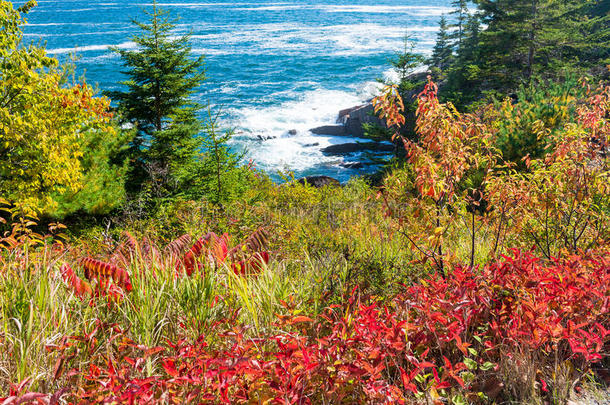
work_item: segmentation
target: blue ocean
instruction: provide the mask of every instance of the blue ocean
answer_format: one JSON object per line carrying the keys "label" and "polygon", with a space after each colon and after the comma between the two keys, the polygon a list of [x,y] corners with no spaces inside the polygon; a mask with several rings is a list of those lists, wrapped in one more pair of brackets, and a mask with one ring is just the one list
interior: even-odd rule
{"label": "blue ocean", "polygon": [[[334,176],[342,181],[375,168],[349,169],[341,166],[345,161],[358,160],[359,156],[325,156],[320,150],[326,146],[354,140],[312,134],[308,129],[335,122],[338,111],[361,103],[374,95],[378,78],[391,77],[390,59],[403,48],[403,39],[407,33],[414,41],[416,50],[428,55],[433,47],[439,17],[450,12],[450,0],[288,0],[280,2],[251,2],[212,0],[164,0],[157,4],[179,18],[175,34],[191,33],[193,54],[206,56],[207,80],[197,94],[198,101],[209,104],[214,111],[220,112],[223,127],[235,129],[233,147],[247,150],[247,156],[260,168],[275,176],[280,172],[292,171],[297,176],[320,174]],[[144,19],[143,9],[151,6],[151,1],[74,0],[52,1],[38,0],[39,5],[27,16],[28,24],[25,28],[25,39],[46,44],[49,53],[61,60],[68,60],[72,54],[77,56],[76,65],[79,73],[85,73],[88,81],[103,90],[118,89],[122,76],[120,59],[108,49],[110,45],[126,49],[135,48],[130,38],[137,32],[130,19]]]}

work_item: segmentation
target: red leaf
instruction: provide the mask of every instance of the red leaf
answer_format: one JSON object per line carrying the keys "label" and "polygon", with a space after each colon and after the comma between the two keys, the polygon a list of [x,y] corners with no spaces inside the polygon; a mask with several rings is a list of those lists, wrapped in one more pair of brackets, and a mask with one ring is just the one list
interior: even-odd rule
{"label": "red leaf", "polygon": [[179,374],[175,366],[175,364],[173,360],[165,359],[167,360],[163,360],[162,365],[167,374],[174,378],[178,376]]}

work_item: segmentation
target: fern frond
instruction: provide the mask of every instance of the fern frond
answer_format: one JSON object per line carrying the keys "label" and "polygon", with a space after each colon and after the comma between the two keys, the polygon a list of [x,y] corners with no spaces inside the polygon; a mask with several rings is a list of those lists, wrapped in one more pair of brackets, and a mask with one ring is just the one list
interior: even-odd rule
{"label": "fern frond", "polygon": [[71,267],[71,266],[64,262],[60,268],[60,273],[63,280],[65,284],[69,287],[74,290],[75,294],[80,298],[84,298],[92,295],[92,288],[88,283],[77,276]]}
{"label": "fern frond", "polygon": [[209,243],[212,238],[216,238],[216,236],[213,232],[209,232],[208,234],[197,240],[197,242],[191,247],[180,261],[176,265],[176,274],[180,273],[184,269],[189,277],[191,276],[195,270],[197,262],[197,258],[200,257],[204,250],[209,244]]}
{"label": "fern frond", "polygon": [[192,241],[192,237],[188,234],[185,234],[174,240],[167,245],[164,250],[165,255],[170,255],[176,257],[182,254],[186,250],[188,246]]}
{"label": "fern frond", "polygon": [[129,293],[133,289],[132,286],[129,275],[127,271],[114,265],[87,257],[80,260],[85,270],[85,276],[88,280],[97,279],[99,283],[106,282],[112,279],[115,283]]}

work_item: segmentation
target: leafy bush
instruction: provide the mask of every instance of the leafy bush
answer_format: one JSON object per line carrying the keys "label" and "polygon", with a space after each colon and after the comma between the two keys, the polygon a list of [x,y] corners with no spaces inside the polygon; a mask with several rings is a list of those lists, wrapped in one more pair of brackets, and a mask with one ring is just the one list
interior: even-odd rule
{"label": "leafy bush", "polygon": [[588,88],[585,100],[579,100],[575,120],[559,126],[553,130],[540,125],[538,137],[548,139],[548,153],[537,159],[524,159],[528,172],[511,170],[507,173],[500,170],[490,179],[489,194],[492,204],[502,212],[514,237],[529,244],[535,244],[548,259],[558,255],[561,248],[574,252],[593,248],[610,237],[610,191],[609,158],[607,153],[610,122],[608,115],[610,108],[610,87]]}
{"label": "leafy bush", "polygon": [[[475,265],[478,250],[482,248],[494,255],[502,246],[537,247],[548,260],[558,255],[560,249],[576,252],[592,248],[610,238],[610,195],[608,171],[608,144],[610,100],[610,88],[602,85],[596,88],[588,85],[581,90],[572,90],[570,82],[551,91],[561,95],[541,112],[537,103],[513,106],[507,101],[499,108],[492,105],[475,114],[459,114],[451,103],[443,104],[438,101],[436,85],[431,80],[420,95],[417,116],[418,141],[402,138],[413,175],[409,182],[396,182],[397,176],[390,176],[383,194],[390,214],[404,227],[401,231],[425,261],[432,261],[437,269],[442,270],[446,261],[455,261],[455,244],[451,245],[466,229],[470,235],[469,247],[470,265]],[[393,87],[375,100],[376,107],[391,128],[396,128],[396,137],[400,137],[399,129],[404,123],[402,100]],[[518,157],[525,169],[504,157],[498,147],[508,154],[532,152]],[[507,133],[523,141],[512,153],[508,148]],[[488,233],[481,242],[478,230],[488,231],[496,226],[494,242]],[[544,91],[534,92],[532,98],[539,101]],[[526,140],[531,132],[534,140]]]}
{"label": "leafy bush", "polygon": [[[542,396],[559,403],[569,397],[574,372],[581,375],[591,372],[591,365],[603,359],[610,341],[607,292],[610,286],[610,264],[607,251],[600,251],[583,257],[573,256],[547,264],[528,253],[514,251],[513,255],[479,270],[457,266],[447,278],[434,276],[406,289],[387,305],[376,303],[366,304],[355,293],[344,308],[329,308],[315,320],[297,313],[279,317],[276,334],[250,336],[231,316],[215,326],[224,342],[211,343],[204,335],[194,342],[185,339],[169,343],[168,347],[142,347],[124,337],[125,331],[119,326],[97,324],[96,329],[107,329],[106,340],[97,340],[90,334],[68,338],[58,350],[58,361],[67,362],[76,355],[91,356],[88,366],[55,376],[65,382],[87,381],[69,394],[91,402],[109,401],[151,403],[180,400],[231,403],[322,403],[406,403],[411,398],[448,399],[455,403],[467,401],[513,399],[527,401]],[[152,362],[156,365],[152,370],[147,366]]]}
{"label": "leafy bush", "polygon": [[[0,97],[4,100],[0,109],[0,124],[3,129],[0,134],[0,194],[27,214],[36,212],[57,216],[62,216],[80,210],[95,213],[107,213],[121,204],[124,198],[123,182],[125,170],[121,162],[114,162],[115,155],[128,139],[112,125],[108,99],[95,97],[94,89],[85,83],[70,83],[65,80],[65,70],[58,66],[57,60],[46,56],[44,48],[24,44],[20,26],[25,22],[19,11],[15,10],[10,2],[0,1],[0,25],[2,32],[0,39]],[[36,3],[28,2],[20,11],[26,12]]]}

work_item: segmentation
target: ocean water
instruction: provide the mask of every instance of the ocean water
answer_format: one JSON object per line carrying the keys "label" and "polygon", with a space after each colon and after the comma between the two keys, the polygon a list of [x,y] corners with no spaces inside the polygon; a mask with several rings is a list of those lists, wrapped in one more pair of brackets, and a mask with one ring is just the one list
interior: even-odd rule
{"label": "ocean water", "polygon": [[[198,101],[209,104],[214,111],[220,112],[223,127],[236,129],[232,147],[245,150],[256,166],[275,176],[280,172],[292,171],[297,176],[320,174],[333,176],[343,181],[352,176],[375,170],[374,166],[357,169],[342,168],[341,163],[366,159],[362,154],[343,157],[324,156],[320,150],[329,145],[355,141],[351,139],[314,135],[308,129],[335,122],[339,110],[360,104],[374,95],[377,78],[391,76],[389,61],[403,46],[403,39],[407,31],[421,53],[429,54],[433,45],[440,16],[450,12],[450,0],[287,0],[279,2],[251,2],[216,0],[162,0],[158,4],[181,18],[177,23],[176,35],[191,32],[193,53],[206,56],[207,80],[196,94]],[[151,1],[73,0],[54,1],[38,0],[39,5],[27,16],[28,24],[24,30],[26,40],[46,43],[48,52],[61,60],[67,60],[71,54],[77,55],[77,69],[102,90],[117,90],[122,79],[120,59],[107,47],[135,48],[130,38],[138,31],[129,21],[144,18],[143,9],[151,6]]]}

